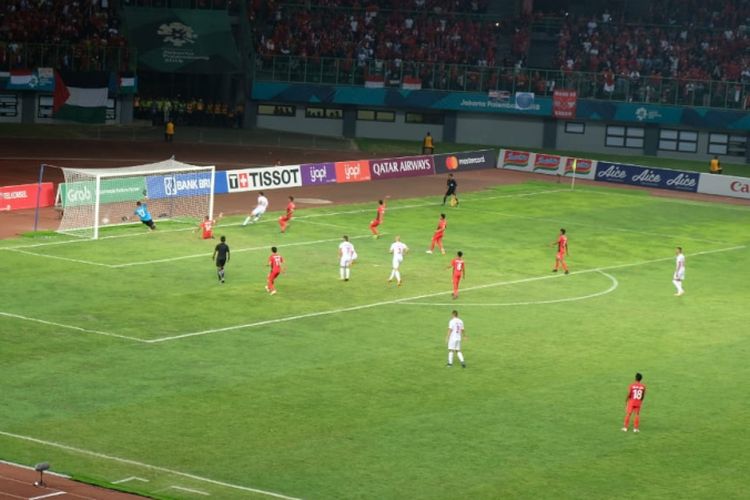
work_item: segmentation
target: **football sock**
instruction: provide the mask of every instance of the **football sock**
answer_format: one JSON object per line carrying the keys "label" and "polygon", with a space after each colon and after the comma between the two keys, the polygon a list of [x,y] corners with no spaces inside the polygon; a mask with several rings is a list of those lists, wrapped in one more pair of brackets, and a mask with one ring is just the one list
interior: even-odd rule
{"label": "football sock", "polygon": [[448,364],[452,364],[453,362],[453,351],[449,351],[448,358]]}
{"label": "football sock", "polygon": [[251,217],[249,216],[247,217],[246,217],[242,225],[244,226],[248,225],[251,219]]}
{"label": "football sock", "polygon": [[673,280],[673,284],[674,284],[679,294],[683,292],[682,283],[680,280]]}
{"label": "football sock", "polygon": [[461,351],[458,351],[457,354],[457,356],[459,360],[463,365],[464,362],[464,358]]}
{"label": "football sock", "polygon": [[638,429],[639,427],[639,414],[636,414],[634,420],[634,429]]}
{"label": "football sock", "polygon": [[397,271],[394,271],[395,276],[397,281],[400,282],[401,282],[401,277],[400,272],[396,270]]}
{"label": "football sock", "polygon": [[345,267],[341,266],[340,269],[340,278],[343,279],[345,278]]}
{"label": "football sock", "polygon": [[623,427],[627,429],[629,427],[630,415],[629,413],[628,413],[625,418]]}
{"label": "football sock", "polygon": [[345,269],[345,279],[349,279],[350,277],[350,269],[351,268],[347,267]]}
{"label": "football sock", "polygon": [[396,271],[394,270],[393,269],[389,277],[389,280],[392,280],[394,278]]}

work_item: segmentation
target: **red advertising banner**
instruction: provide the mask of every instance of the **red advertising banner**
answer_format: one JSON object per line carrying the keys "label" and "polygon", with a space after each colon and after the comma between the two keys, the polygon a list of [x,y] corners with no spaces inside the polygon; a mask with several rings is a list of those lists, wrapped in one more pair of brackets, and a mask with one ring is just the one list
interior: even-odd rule
{"label": "red advertising banner", "polygon": [[562,157],[555,155],[546,154],[538,153],[535,157],[533,171],[541,171],[551,173],[556,173],[562,163]]}
{"label": "red advertising banner", "polygon": [[528,167],[531,159],[531,153],[524,151],[503,150],[503,156],[501,164],[503,168],[510,167],[514,167],[523,168]]}
{"label": "red advertising banner", "polygon": [[553,95],[553,114],[555,118],[572,119],[576,117],[577,97],[577,91],[575,90],[555,89]]}
{"label": "red advertising banner", "polygon": [[566,175],[571,175],[575,172],[578,176],[586,176],[591,174],[594,164],[594,160],[575,158],[568,157],[566,161],[564,173]]}
{"label": "red advertising banner", "polygon": [[369,165],[368,160],[359,160],[355,161],[344,161],[335,163],[336,177],[336,183],[361,182],[371,180]]}
{"label": "red advertising banner", "polygon": [[54,205],[55,195],[54,184],[50,182],[41,184],[41,191],[39,184],[28,184],[0,187],[0,211],[7,211],[36,208],[38,198],[40,207],[48,207]]}

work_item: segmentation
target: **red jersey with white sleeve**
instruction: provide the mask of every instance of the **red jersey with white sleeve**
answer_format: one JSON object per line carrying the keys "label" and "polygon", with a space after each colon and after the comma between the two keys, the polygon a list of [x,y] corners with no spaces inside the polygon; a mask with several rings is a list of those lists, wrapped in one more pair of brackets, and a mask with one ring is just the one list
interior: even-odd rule
{"label": "red jersey with white sleeve", "polygon": [[646,389],[645,385],[639,382],[635,382],[629,386],[628,395],[628,408],[640,408],[641,405],[645,397]]}
{"label": "red jersey with white sleeve", "polygon": [[465,270],[465,264],[463,259],[456,257],[451,261],[451,265],[453,273],[454,278],[458,278],[462,277]]}
{"label": "red jersey with white sleeve", "polygon": [[215,220],[205,220],[200,224],[200,228],[202,232],[202,239],[209,239],[213,238],[213,229],[215,224]]}
{"label": "red jersey with white sleeve", "polygon": [[283,257],[278,254],[273,254],[269,256],[268,262],[271,269],[271,274],[279,274],[281,271],[281,265],[284,261]]}

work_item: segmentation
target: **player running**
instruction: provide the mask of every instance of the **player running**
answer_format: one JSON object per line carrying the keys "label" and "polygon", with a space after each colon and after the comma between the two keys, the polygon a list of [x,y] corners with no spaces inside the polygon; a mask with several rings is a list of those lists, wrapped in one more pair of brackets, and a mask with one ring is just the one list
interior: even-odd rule
{"label": "player running", "polygon": [[338,250],[338,254],[340,262],[340,280],[349,281],[351,267],[358,256],[355,249],[348,236],[344,234],[343,240],[340,244]]}
{"label": "player running", "polygon": [[225,276],[224,267],[230,258],[230,251],[229,247],[226,243],[226,236],[220,236],[220,243],[216,245],[212,258],[216,263],[218,279],[220,283],[225,283],[224,274]]}
{"label": "player running", "polygon": [[134,214],[139,217],[140,221],[145,225],[152,231],[156,229],[154,222],[145,202],[137,201],[136,204],[136,208]]}
{"label": "player running", "polygon": [[445,255],[445,251],[443,247],[442,241],[446,227],[447,227],[446,215],[443,213],[441,213],[437,228],[432,238],[430,248],[425,253],[432,254],[435,246],[437,245],[443,255]]}
{"label": "player running", "polygon": [[282,265],[284,261],[283,257],[277,253],[277,247],[271,247],[271,255],[269,256],[268,263],[270,270],[267,279],[267,284],[265,288],[272,296],[277,293],[274,284],[276,279],[283,270]]}
{"label": "player running", "polygon": [[461,343],[463,338],[465,338],[464,323],[458,316],[458,311],[453,310],[451,320],[449,321],[448,330],[446,337],[446,342],[448,346],[448,358],[447,367],[452,367],[454,353],[456,354],[463,368],[466,368],[466,364],[461,349]]}
{"label": "player running", "polygon": [[199,225],[193,232],[195,233],[196,230],[200,230],[202,239],[214,239],[214,229],[216,225],[218,219],[222,219],[224,213],[220,213],[217,219],[210,219],[208,215],[206,215],[203,221]]}
{"label": "player running", "polygon": [[628,390],[628,394],[626,398],[626,414],[622,431],[627,432],[629,427],[630,415],[635,412],[635,416],[633,424],[633,432],[635,433],[639,432],[639,415],[643,400],[645,399],[646,389],[645,385],[641,383],[642,377],[642,373],[636,373],[635,378],[635,382],[630,385]]}
{"label": "player running", "polygon": [[560,229],[560,234],[556,242],[552,244],[553,248],[556,244],[558,249],[556,256],[555,265],[552,271],[556,273],[561,265],[566,275],[570,273],[564,259],[566,255],[569,255],[568,248],[568,239],[566,235],[566,230],[563,228]]}
{"label": "player running", "polygon": [[392,270],[388,282],[390,283],[395,278],[397,282],[397,286],[400,287],[402,283],[401,275],[399,270],[401,262],[402,262],[406,253],[408,253],[409,249],[407,245],[400,241],[400,236],[396,235],[394,241],[390,247],[389,251],[392,255]]}
{"label": "player running", "polygon": [[289,201],[286,208],[286,215],[279,217],[278,221],[281,229],[281,233],[285,233],[288,224],[292,218],[296,207],[293,196],[288,196]]}
{"label": "player running", "polygon": [[382,200],[378,200],[378,206],[376,216],[371,222],[369,226],[371,232],[376,239],[380,237],[377,227],[383,222],[385,210],[386,208],[384,200],[380,199]]}
{"label": "player running", "polygon": [[252,211],[250,215],[246,217],[242,224],[243,227],[253,223],[257,222],[263,214],[267,211],[269,205],[269,201],[261,190],[258,194],[256,207]]}
{"label": "player running", "polygon": [[676,247],[676,266],[675,271],[673,277],[673,283],[677,290],[676,296],[682,296],[685,292],[683,288],[683,282],[685,274],[685,255],[683,254],[682,247]]}
{"label": "player running", "polygon": [[454,300],[458,298],[459,284],[461,279],[465,279],[465,263],[463,259],[463,251],[458,251],[456,256],[451,262],[448,268],[452,268],[452,274],[453,292],[452,297]]}

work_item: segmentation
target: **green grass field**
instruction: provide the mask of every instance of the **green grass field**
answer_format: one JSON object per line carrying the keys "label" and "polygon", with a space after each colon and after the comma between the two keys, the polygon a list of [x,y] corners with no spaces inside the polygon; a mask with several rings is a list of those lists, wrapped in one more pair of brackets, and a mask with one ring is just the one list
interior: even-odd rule
{"label": "green grass field", "polygon": [[[269,498],[267,492],[305,499],[579,498],[747,498],[750,439],[746,381],[750,378],[747,302],[750,261],[750,207],[690,202],[607,188],[583,187],[572,192],[550,183],[534,182],[463,195],[460,208],[448,209],[447,256],[424,253],[442,208],[434,198],[392,201],[378,241],[367,236],[372,204],[300,210],[288,233],[280,236],[273,212],[259,224],[241,229],[238,218],[222,221],[232,252],[225,285],[218,284],[210,257],[215,241],[201,241],[184,226],[165,223],[152,235],[137,227],[111,229],[98,241],[73,241],[61,236],[0,241],[0,271],[4,278],[0,317],[0,395],[0,458],[26,464],[48,459],[55,469],[98,482],[130,480],[119,484],[161,498]],[[626,390],[636,371],[642,371],[648,389],[639,434],[621,432]],[[466,369],[446,367],[445,330],[454,306],[466,323]],[[412,248],[402,266],[404,287],[386,284],[390,266],[388,247],[396,233]],[[349,282],[339,282],[336,250],[342,234],[349,234],[360,255]],[[263,290],[270,245],[278,245],[288,267],[272,297]],[[552,274],[553,242],[561,226],[570,236],[570,275]],[[463,249],[468,272],[459,300],[450,300],[450,256]],[[686,296],[675,297],[671,281],[676,245],[687,253]]]}

